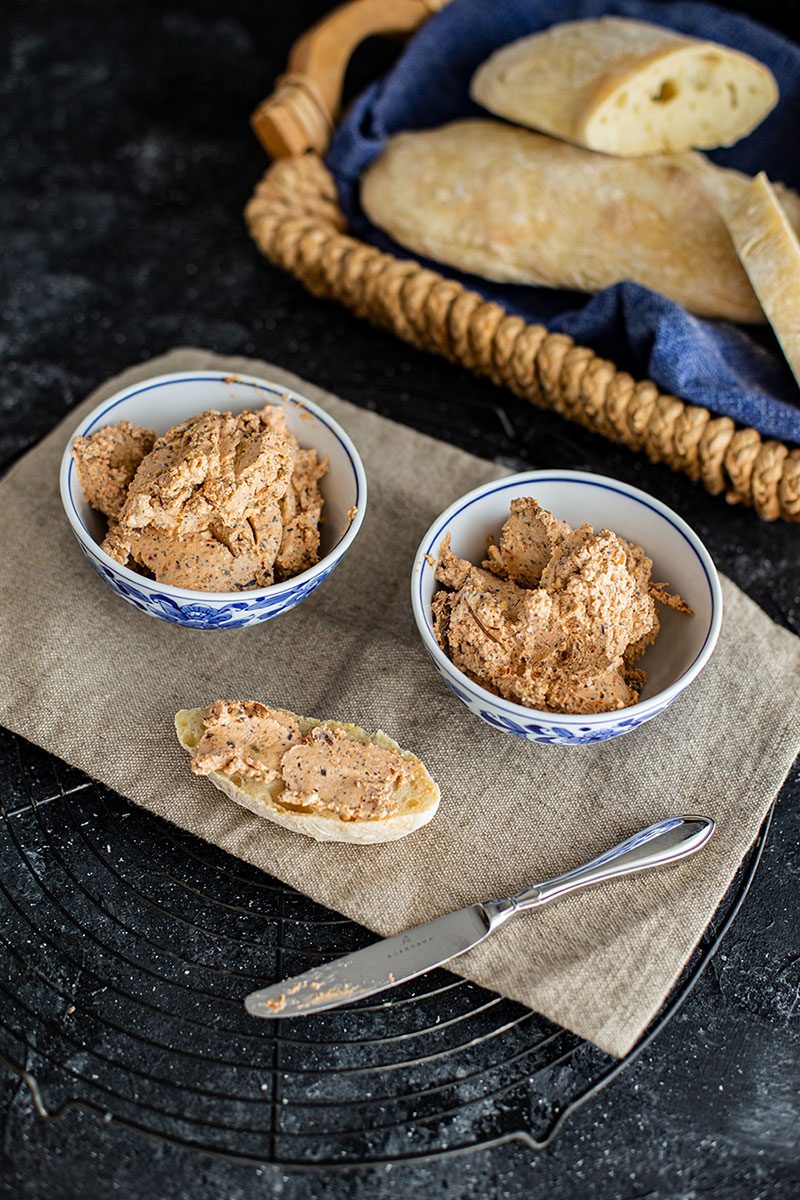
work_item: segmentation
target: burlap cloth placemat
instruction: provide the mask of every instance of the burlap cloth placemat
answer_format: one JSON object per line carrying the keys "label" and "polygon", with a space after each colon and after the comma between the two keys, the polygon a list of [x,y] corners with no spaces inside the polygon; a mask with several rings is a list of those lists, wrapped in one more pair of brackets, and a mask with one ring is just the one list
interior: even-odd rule
{"label": "burlap cloth placemat", "polygon": [[[269,364],[182,348],[107,382],[12,470],[0,486],[2,621],[0,718],[4,724],[148,809],[257,866],[371,929],[387,934],[578,864],[638,828],[670,813],[700,811],[715,817],[719,829],[707,850],[686,864],[585,892],[515,921],[456,964],[456,972],[534,1008],[614,1054],[624,1054],[651,1021],[733,878],[793,760],[800,738],[800,640],[779,628],[731,582],[723,579],[726,612],[718,649],[703,674],[665,714],[621,739],[587,747],[565,748],[524,744],[476,720],[440,682],[422,649],[409,605],[409,576],[415,548],[433,518],[459,494],[502,473],[499,468],[343,402]],[[194,632],[153,620],[117,598],[84,560],[62,514],[57,467],[68,436],[84,412],[121,386],[164,371],[202,367],[249,371],[296,387],[327,408],[351,433],[364,459],[370,490],[366,521],[352,549],[326,585],[293,611],[261,626],[239,631]],[[442,807],[430,826],[402,841],[383,846],[320,845],[259,820],[192,775],[173,733],[173,712],[222,696],[259,698],[307,714],[350,719],[370,729],[381,727],[423,757],[442,789]]]}

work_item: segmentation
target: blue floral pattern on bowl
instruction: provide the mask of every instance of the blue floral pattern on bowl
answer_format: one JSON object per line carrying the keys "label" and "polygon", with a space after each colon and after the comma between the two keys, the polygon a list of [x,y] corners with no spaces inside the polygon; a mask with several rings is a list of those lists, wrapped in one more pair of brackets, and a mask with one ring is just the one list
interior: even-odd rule
{"label": "blue floral pattern on bowl", "polygon": [[478,714],[484,721],[518,738],[550,744],[573,745],[594,743],[610,739],[635,729],[663,710],[658,708],[643,716],[618,720],[611,725],[600,728],[588,726],[569,726],[545,725],[526,721],[522,722],[504,714],[493,713],[486,709],[479,709]]}
{"label": "blue floral pattern on bowl", "polygon": [[577,724],[565,725],[522,718],[504,707],[502,700],[498,697],[497,707],[490,708],[477,694],[467,690],[461,682],[457,682],[429,655],[442,679],[451,692],[472,712],[494,728],[525,741],[556,745],[585,745],[605,741],[636,729],[663,711],[668,705],[663,704],[637,716],[625,716],[625,710],[620,710],[619,714],[609,714],[613,719],[604,724]]}
{"label": "blue floral pattern on bowl", "polygon": [[241,593],[241,599],[202,603],[192,600],[182,601],[159,590],[157,584],[151,585],[143,576],[141,584],[133,584],[121,578],[97,559],[81,543],[81,548],[94,568],[116,593],[141,611],[169,623],[196,629],[236,629],[263,622],[290,610],[317,589],[330,574],[339,560],[334,560],[323,572],[276,595],[260,596],[248,599],[246,593]]}

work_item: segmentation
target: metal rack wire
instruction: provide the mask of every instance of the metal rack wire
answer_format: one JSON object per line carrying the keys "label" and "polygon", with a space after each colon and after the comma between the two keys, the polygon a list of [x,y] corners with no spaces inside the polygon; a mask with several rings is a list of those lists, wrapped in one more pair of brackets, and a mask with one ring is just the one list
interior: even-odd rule
{"label": "metal rack wire", "polygon": [[57,1117],[75,1104],[156,1138],[239,1160],[306,1169],[439,1157],[515,1138],[538,1150],[553,1138],[567,1117],[625,1068],[672,1016],[705,968],[744,898],[764,844],[769,820],[667,1006],[639,1045],[621,1062],[518,1005],[440,969],[374,1000],[293,1022],[252,1022],[241,1002],[251,988],[369,943],[373,935],[219,850],[159,820],[10,733],[0,730],[0,777],[4,778],[0,849],[1,958],[0,1061],[25,1080],[41,1117]]}

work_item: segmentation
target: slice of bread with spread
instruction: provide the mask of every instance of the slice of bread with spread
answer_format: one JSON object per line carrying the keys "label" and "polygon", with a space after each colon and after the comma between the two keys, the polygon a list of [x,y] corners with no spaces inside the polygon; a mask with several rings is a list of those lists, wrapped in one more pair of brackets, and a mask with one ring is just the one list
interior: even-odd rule
{"label": "slice of bread with spread", "polygon": [[175,716],[175,726],[179,742],[192,756],[192,772],[203,775],[235,802],[268,821],[318,840],[365,844],[391,841],[406,836],[432,819],[439,805],[440,792],[421,760],[379,731],[371,736],[355,725],[332,721],[320,721],[251,701],[218,701],[202,709],[180,710]]}

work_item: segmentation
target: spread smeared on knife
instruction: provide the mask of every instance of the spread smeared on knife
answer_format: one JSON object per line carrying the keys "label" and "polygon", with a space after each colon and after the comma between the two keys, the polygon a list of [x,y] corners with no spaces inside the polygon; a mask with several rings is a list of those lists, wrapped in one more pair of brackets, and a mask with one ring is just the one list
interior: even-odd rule
{"label": "spread smeared on knife", "polygon": [[634,664],[660,632],[655,599],[687,614],[692,612],[680,597],[667,593],[665,584],[651,582],[652,561],[642,548],[605,529],[596,532],[587,523],[575,530],[546,511],[532,498],[514,499],[498,545],[490,541],[482,567],[455,557],[447,534],[441,545],[435,576],[443,587],[432,597],[434,632],[441,647],[459,669],[488,690],[519,704],[541,710],[569,713],[604,712],[635,704],[647,676]]}
{"label": "spread smeared on knife", "polygon": [[123,421],[74,440],[72,451],[81,484],[89,504],[110,518],[103,549],[121,564],[128,564],[161,582],[200,591],[233,591],[263,587],[298,574],[318,561],[323,500],[318,483],[328,468],[313,449],[302,449],[286,423],[285,413],[279,406],[267,405],[260,411],[247,411],[237,414],[206,411],[170,429],[161,437]]}

